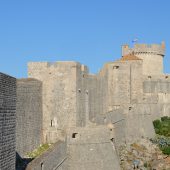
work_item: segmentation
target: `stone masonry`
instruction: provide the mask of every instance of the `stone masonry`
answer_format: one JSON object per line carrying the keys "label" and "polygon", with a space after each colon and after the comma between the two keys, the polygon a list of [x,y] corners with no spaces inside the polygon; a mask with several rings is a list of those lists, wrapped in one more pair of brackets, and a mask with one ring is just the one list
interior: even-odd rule
{"label": "stone masonry", "polygon": [[0,73],[0,169],[3,170],[15,170],[15,154],[16,156],[15,149],[15,135],[16,115],[16,79],[7,75]]}
{"label": "stone masonry", "polygon": [[33,79],[20,79],[18,80],[17,81],[17,102],[16,109],[17,113],[16,118],[16,150],[18,154],[22,157],[26,156],[26,154],[32,151],[38,147],[42,144],[42,84],[40,81]]}
{"label": "stone masonry", "polygon": [[[61,139],[65,144],[57,145],[58,148],[65,146],[64,150],[65,154],[61,156],[67,158],[64,162],[64,167],[58,165],[56,169],[69,170],[76,169],[83,170],[87,169],[90,170],[97,169],[99,170],[120,169],[119,163],[117,157],[118,148],[121,144],[134,142],[139,139],[144,138],[150,138],[154,137],[154,131],[152,123],[153,120],[162,116],[170,116],[170,75],[163,74],[163,58],[165,54],[165,43],[149,45],[143,44],[135,44],[132,49],[127,45],[122,46],[122,57],[118,60],[114,62],[110,62],[105,64],[98,74],[90,74],[87,67],[77,62],[56,62],[52,63],[46,62],[32,62],[28,63],[28,74],[29,78],[34,78],[42,83],[42,143],[54,143]],[[40,168],[41,164],[47,167],[49,162],[54,162],[55,157],[49,156],[49,161],[44,160],[44,155],[43,157],[34,160],[33,164]],[[28,115],[32,113],[24,109]],[[56,165],[50,164],[53,169]],[[112,166],[111,162],[115,163]],[[39,113],[41,110],[37,110]],[[56,154],[60,155],[61,153]]]}
{"label": "stone masonry", "polygon": [[163,58],[165,54],[165,43],[163,42],[160,44],[154,44],[150,45],[146,44],[135,44],[133,48],[129,48],[129,46],[127,45],[122,46],[122,56],[124,56],[130,53],[135,53],[133,54],[143,60],[143,74],[148,75],[148,74],[157,75],[163,74]]}
{"label": "stone masonry", "polygon": [[28,63],[28,75],[30,78],[34,78],[42,81],[42,98],[43,104],[42,102],[43,108],[43,142],[50,142],[54,143],[58,138],[62,138],[66,131],[68,127],[85,126],[86,122],[85,101],[85,90],[86,83],[83,77],[88,73],[87,67],[75,62],[58,62],[54,63],[42,62],[36,63]]}

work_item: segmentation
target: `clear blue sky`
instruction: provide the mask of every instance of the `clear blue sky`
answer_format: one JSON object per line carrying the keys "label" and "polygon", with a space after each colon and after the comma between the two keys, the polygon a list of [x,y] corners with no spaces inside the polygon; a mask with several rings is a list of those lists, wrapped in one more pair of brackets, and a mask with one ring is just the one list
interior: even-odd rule
{"label": "clear blue sky", "polygon": [[16,77],[27,77],[27,62],[32,61],[46,61],[71,60],[78,61],[89,66],[91,72],[95,73],[102,67],[105,62],[117,60],[121,55],[121,45],[127,43],[132,44],[132,40],[137,37],[139,39],[139,43],[160,43],[163,39],[166,43],[166,55],[164,60],[165,66],[165,72],[170,72],[170,1],[168,0],[4,0],[0,0],[0,71]]}

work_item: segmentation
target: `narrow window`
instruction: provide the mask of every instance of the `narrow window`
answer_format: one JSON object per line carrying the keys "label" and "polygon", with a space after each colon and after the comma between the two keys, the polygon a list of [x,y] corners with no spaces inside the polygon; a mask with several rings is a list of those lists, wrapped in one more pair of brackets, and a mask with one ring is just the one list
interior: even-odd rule
{"label": "narrow window", "polygon": [[118,69],[120,67],[118,66],[113,66],[113,69]]}
{"label": "narrow window", "polygon": [[44,170],[44,165],[45,164],[41,163],[41,170]]}
{"label": "narrow window", "polygon": [[76,137],[78,133],[73,133],[72,136],[72,138],[76,138]]}
{"label": "narrow window", "polygon": [[88,95],[88,90],[86,90],[86,94]]}
{"label": "narrow window", "polygon": [[53,120],[51,120],[51,128],[53,125]]}
{"label": "narrow window", "polygon": [[114,138],[112,138],[110,139],[113,144],[114,142]]}

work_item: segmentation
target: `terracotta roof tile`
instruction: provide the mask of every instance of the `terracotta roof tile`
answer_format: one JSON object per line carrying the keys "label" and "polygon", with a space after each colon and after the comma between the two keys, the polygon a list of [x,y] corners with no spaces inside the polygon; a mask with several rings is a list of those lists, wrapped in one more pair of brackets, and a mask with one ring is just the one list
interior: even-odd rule
{"label": "terracotta roof tile", "polygon": [[133,60],[143,60],[133,54],[127,54],[129,55],[122,56],[122,58],[118,61],[122,61]]}

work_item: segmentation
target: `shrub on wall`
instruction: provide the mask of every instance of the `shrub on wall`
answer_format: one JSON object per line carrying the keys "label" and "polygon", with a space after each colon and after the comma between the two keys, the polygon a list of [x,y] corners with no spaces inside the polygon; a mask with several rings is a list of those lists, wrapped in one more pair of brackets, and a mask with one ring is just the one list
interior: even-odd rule
{"label": "shrub on wall", "polygon": [[167,146],[161,149],[164,154],[169,155],[170,155],[170,146]]}
{"label": "shrub on wall", "polygon": [[168,137],[170,137],[170,117],[166,116],[162,117],[161,116],[161,120],[154,120],[153,123],[156,134],[162,135]]}
{"label": "shrub on wall", "polygon": [[158,144],[160,149],[161,149],[164,154],[169,155],[170,155],[170,117],[167,116],[161,117],[161,120],[154,120],[153,123],[156,135],[157,134],[159,135],[153,140],[151,141],[154,143]]}

